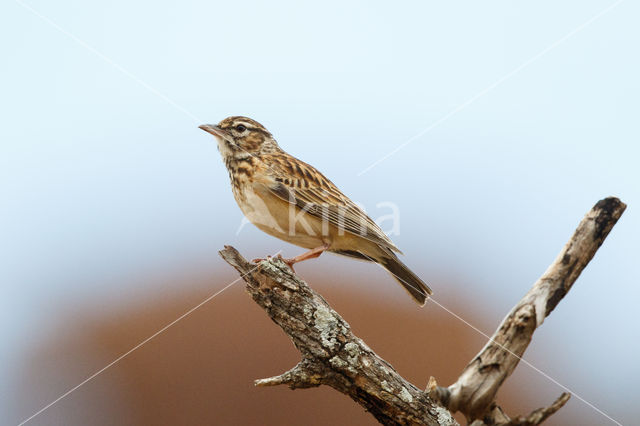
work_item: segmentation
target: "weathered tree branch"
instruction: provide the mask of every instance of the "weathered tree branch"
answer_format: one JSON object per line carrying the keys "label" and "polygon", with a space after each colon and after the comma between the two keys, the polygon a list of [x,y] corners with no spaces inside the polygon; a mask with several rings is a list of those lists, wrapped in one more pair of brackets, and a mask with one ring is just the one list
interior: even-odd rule
{"label": "weathered tree branch", "polygon": [[468,420],[483,419],[488,424],[497,423],[491,408],[498,390],[506,378],[512,373],[530,342],[534,332],[567,293],[602,243],[627,206],[615,197],[600,200],[587,214],[580,223],[573,235],[549,268],[505,318],[489,341],[467,366],[454,384],[445,389],[438,389],[439,400],[453,412],[460,411],[465,414]]}
{"label": "weathered tree branch", "polygon": [[266,386],[286,384],[292,389],[328,385],[349,396],[368,410],[383,424],[457,425],[448,410],[430,400],[427,394],[401,377],[388,363],[378,356],[360,339],[351,332],[350,327],[328,304],[323,298],[300,279],[281,261],[276,258],[261,261],[258,265],[248,262],[232,247],[227,246],[220,253],[224,259],[238,270],[246,281],[249,294],[290,337],[302,356],[302,360],[292,369],[278,376],[255,381],[257,386]]}
{"label": "weathered tree branch", "polygon": [[279,259],[270,259],[254,264],[247,261],[232,247],[227,246],[219,254],[239,271],[246,283],[249,294],[290,337],[302,356],[300,363],[290,370],[278,376],[255,381],[257,386],[268,386],[286,384],[292,389],[328,385],[349,396],[368,410],[383,424],[407,424],[452,425],[457,424],[450,413],[460,410],[473,425],[537,425],[561,408],[569,398],[569,394],[562,394],[550,407],[537,409],[528,415],[510,419],[495,402],[496,393],[506,378],[512,373],[530,342],[533,333],[566,294],[606,237],[626,207],[618,198],[609,198],[599,201],[582,221],[558,257],[533,287],[506,317],[488,343],[463,371],[457,382],[447,388],[437,386],[435,379],[431,378],[426,390],[422,391],[399,375],[391,365],[377,355],[360,339],[352,333],[348,324],[328,304],[323,298],[298,277]]}

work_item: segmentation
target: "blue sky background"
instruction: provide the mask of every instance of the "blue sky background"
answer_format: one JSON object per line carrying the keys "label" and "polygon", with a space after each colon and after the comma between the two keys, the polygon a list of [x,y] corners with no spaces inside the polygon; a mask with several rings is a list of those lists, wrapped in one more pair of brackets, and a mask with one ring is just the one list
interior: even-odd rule
{"label": "blue sky background", "polygon": [[[232,243],[249,257],[283,249],[292,256],[300,251],[247,226],[236,236],[242,216],[231,195],[227,175],[212,138],[196,127],[232,115],[249,115],[269,128],[284,149],[319,168],[375,217],[378,202],[393,201],[401,210],[400,235],[393,237],[411,266],[434,287],[437,300],[446,306],[464,300],[497,322],[549,265],[585,213],[601,198],[615,194],[630,206],[573,290],[539,332],[527,358],[619,421],[631,421],[629,402],[618,395],[637,391],[639,336],[635,314],[640,293],[638,265],[640,233],[639,57],[638,2],[622,1],[599,17],[614,1],[468,2],[286,2],[116,1],[98,3],[32,0],[3,2],[0,9],[1,80],[0,209],[0,278],[4,297],[0,298],[0,410],[7,410],[13,371],[36,342],[81,319],[73,316],[76,308],[107,310],[176,289],[153,289],[140,278],[223,266],[215,251]],[[338,267],[379,275],[378,269],[329,255],[301,270]],[[357,174],[471,99],[471,103],[364,174]],[[406,295],[392,285],[379,289],[381,302],[403,303]],[[453,277],[458,286],[439,287],[439,277]],[[593,410],[594,425],[608,420]],[[552,350],[559,362],[545,362]]]}

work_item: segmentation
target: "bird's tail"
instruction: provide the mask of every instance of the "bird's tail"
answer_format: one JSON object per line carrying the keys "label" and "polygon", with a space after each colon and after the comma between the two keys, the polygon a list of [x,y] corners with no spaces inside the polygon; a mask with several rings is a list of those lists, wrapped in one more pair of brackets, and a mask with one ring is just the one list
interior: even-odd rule
{"label": "bird's tail", "polygon": [[392,253],[381,259],[379,263],[393,275],[393,276],[409,293],[421,306],[425,304],[427,297],[432,294],[432,290],[415,274]]}

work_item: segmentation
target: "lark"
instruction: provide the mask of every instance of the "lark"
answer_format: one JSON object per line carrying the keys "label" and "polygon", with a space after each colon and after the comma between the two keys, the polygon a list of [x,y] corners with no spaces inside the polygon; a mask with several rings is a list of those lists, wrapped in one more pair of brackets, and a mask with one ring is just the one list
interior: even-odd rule
{"label": "lark", "polygon": [[390,239],[366,213],[321,173],[310,165],[290,155],[281,149],[271,133],[257,121],[241,116],[231,116],[216,125],[206,124],[198,127],[216,137],[221,155],[228,170],[235,199],[246,218],[264,232],[285,241],[310,250],[293,258],[283,259],[292,269],[295,263],[320,256],[325,251],[380,264],[398,281],[419,304],[423,305],[432,291],[421,279],[399,260],[396,254],[401,252]]}

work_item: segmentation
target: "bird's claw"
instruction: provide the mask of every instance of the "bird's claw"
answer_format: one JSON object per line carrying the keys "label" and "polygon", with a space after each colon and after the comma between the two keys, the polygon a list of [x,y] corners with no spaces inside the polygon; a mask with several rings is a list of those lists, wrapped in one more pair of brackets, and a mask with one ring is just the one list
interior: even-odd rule
{"label": "bird's claw", "polygon": [[287,265],[291,270],[294,274],[295,272],[295,270],[293,266],[295,263],[296,262],[292,259],[283,258],[281,254],[278,254],[275,258],[281,261]]}
{"label": "bird's claw", "polygon": [[269,255],[265,258],[256,258],[251,260],[251,262],[257,264],[265,260],[267,260],[276,259],[281,261],[291,269],[291,271],[295,273],[295,270],[293,266],[296,262],[292,259],[284,258],[281,254],[277,254],[275,257]]}

